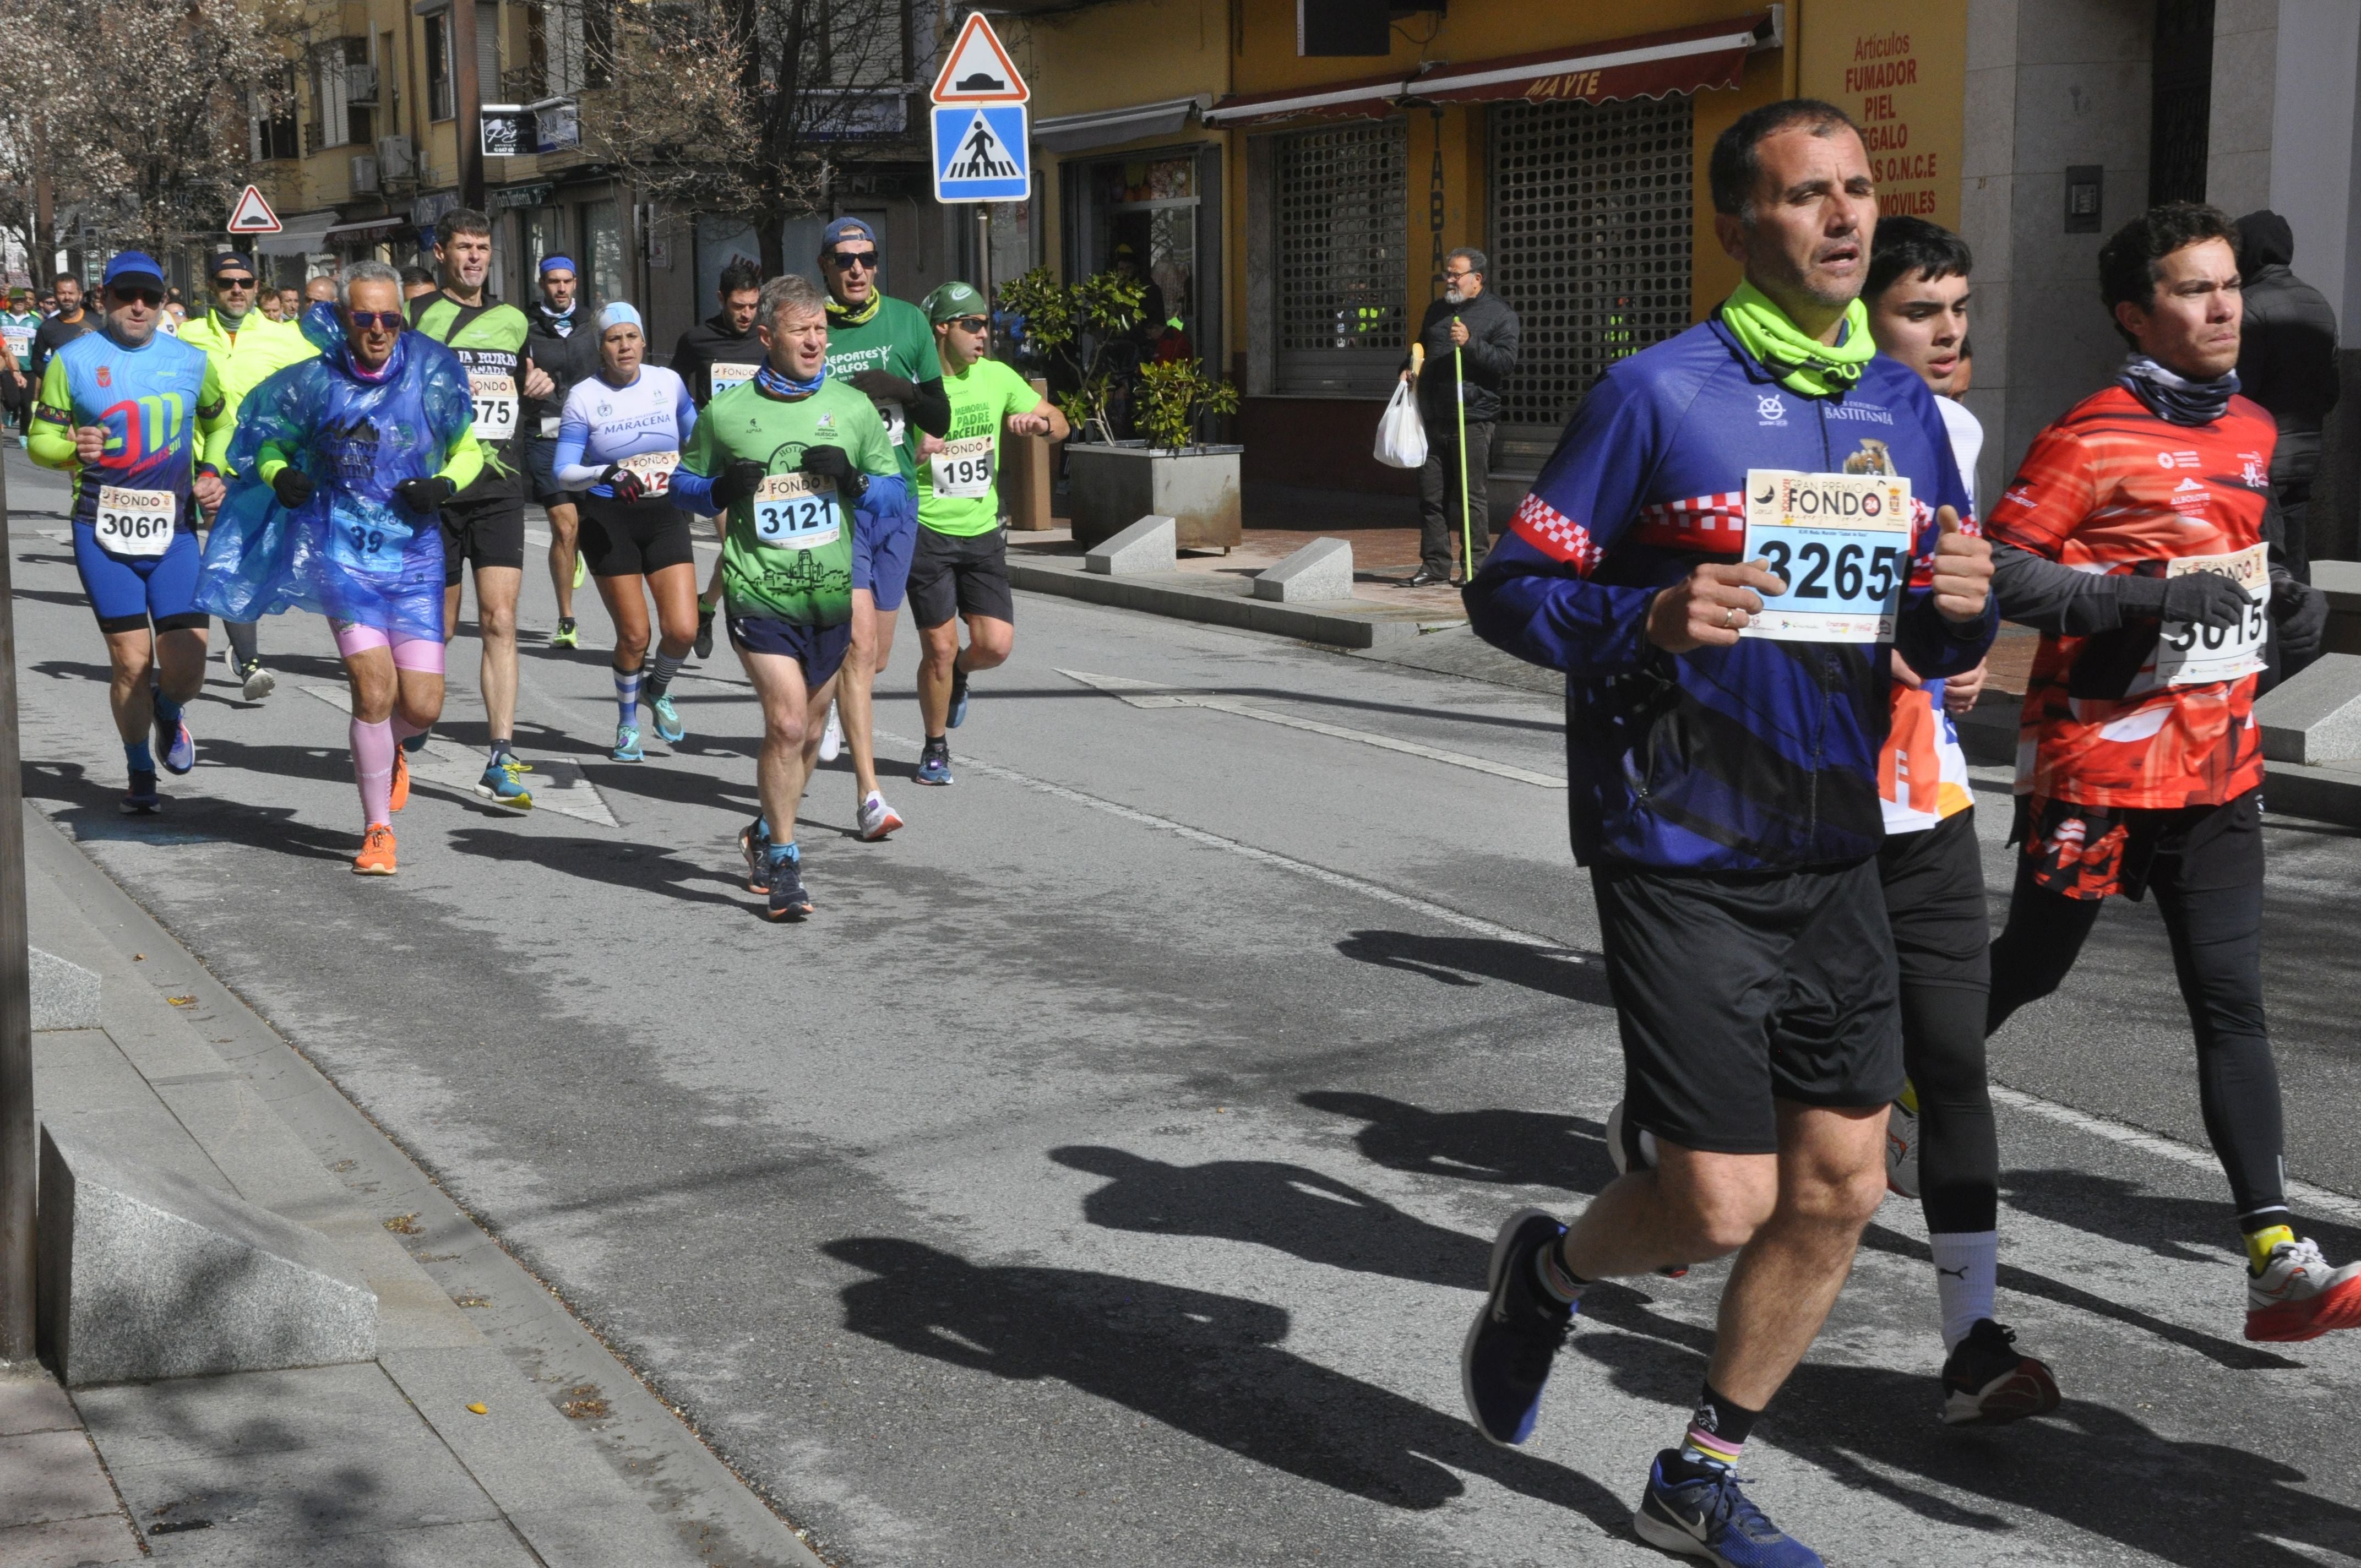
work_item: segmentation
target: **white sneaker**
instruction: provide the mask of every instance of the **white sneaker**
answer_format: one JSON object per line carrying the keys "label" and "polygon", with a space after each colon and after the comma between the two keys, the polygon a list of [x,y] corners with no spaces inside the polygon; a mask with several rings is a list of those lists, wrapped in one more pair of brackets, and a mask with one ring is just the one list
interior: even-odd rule
{"label": "white sneaker", "polygon": [[873,791],[861,801],[857,814],[857,833],[862,841],[880,841],[904,826],[903,820],[883,798],[882,794]]}
{"label": "white sneaker", "polygon": [[241,668],[243,699],[248,702],[259,702],[275,691],[275,676],[257,660]]}
{"label": "white sneaker", "polygon": [[2259,1276],[2247,1270],[2248,1310],[2244,1337],[2250,1341],[2293,1342],[2312,1339],[2331,1331],[2361,1327],[2361,1262],[2332,1270],[2317,1245],[2307,1238],[2279,1244],[2273,1250],[2268,1266]]}
{"label": "white sneaker", "polygon": [[842,751],[844,737],[837,705],[832,702],[818,752],[819,762],[827,762],[835,761]]}

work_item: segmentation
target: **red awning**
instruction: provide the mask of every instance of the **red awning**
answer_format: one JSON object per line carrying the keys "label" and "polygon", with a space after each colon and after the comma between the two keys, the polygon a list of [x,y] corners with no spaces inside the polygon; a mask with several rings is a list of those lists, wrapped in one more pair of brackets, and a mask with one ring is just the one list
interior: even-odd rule
{"label": "red awning", "polygon": [[1386,115],[1399,108],[1452,102],[1577,100],[1595,103],[1735,86],[1747,53],[1777,41],[1773,14],[1763,10],[1717,23],[1462,64],[1433,63],[1410,77],[1397,74],[1222,99],[1201,116],[1207,125],[1235,126],[1290,118]]}

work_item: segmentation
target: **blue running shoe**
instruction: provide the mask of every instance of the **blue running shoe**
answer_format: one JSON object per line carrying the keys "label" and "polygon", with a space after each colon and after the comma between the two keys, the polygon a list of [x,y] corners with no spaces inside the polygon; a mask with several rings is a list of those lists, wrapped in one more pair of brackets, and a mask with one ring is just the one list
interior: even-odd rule
{"label": "blue running shoe", "polygon": [[166,771],[177,775],[184,775],[192,771],[196,761],[196,750],[184,717],[169,722],[159,715],[155,721],[155,755]]}
{"label": "blue running shoe", "polygon": [[128,786],[119,806],[125,815],[154,814],[159,809],[161,798],[159,793],[157,773],[151,769],[130,770]]}
{"label": "blue running shoe", "polygon": [[500,805],[519,811],[529,811],[533,806],[532,796],[521,781],[521,775],[533,770],[512,752],[503,752],[488,765],[476,786],[477,794]]}
{"label": "blue running shoe", "polygon": [[653,717],[655,729],[660,738],[668,744],[680,742],[686,736],[685,727],[668,693],[653,699],[648,705]]}
{"label": "blue running shoe", "polygon": [[420,753],[424,748],[432,731],[420,731],[402,740],[400,743],[402,750],[412,755]]}
{"label": "blue running shoe", "polygon": [[1555,1245],[1566,1228],[1543,1211],[1529,1208],[1511,1216],[1499,1230],[1490,1259],[1488,1299],[1465,1340],[1462,1358],[1463,1395],[1472,1420],[1488,1441],[1505,1447],[1524,1443],[1535,1430],[1539,1402],[1554,1358],[1569,1332],[1576,1310],[1545,1295],[1535,1275],[1535,1260],[1543,1246]]}
{"label": "blue running shoe", "polygon": [[799,921],[813,913],[814,904],[800,881],[800,856],[791,844],[785,856],[772,855],[769,861],[767,917],[773,921]]}
{"label": "blue running shoe", "polygon": [[916,773],[916,781],[921,784],[939,785],[950,785],[954,781],[950,768],[948,749],[929,746],[924,750]]}
{"label": "blue running shoe", "polygon": [[746,885],[749,892],[766,894],[771,886],[767,855],[769,840],[765,824],[759,817],[740,831],[738,841],[747,866]]}
{"label": "blue running shoe", "polygon": [[1732,1471],[1717,1469],[1705,1477],[1682,1482],[1666,1479],[1665,1462],[1678,1457],[1675,1451],[1664,1450],[1656,1457],[1640,1506],[1633,1518],[1640,1539],[1664,1551],[1704,1559],[1723,1568],[1826,1568],[1821,1555],[1781,1531],[1741,1490],[1741,1478]]}
{"label": "blue running shoe", "polygon": [[962,725],[969,709],[968,676],[965,672],[955,667],[952,675],[952,686],[947,723],[949,728],[957,728]]}
{"label": "blue running shoe", "polygon": [[633,726],[619,724],[611,756],[612,760],[622,762],[637,762],[644,760],[638,729]]}

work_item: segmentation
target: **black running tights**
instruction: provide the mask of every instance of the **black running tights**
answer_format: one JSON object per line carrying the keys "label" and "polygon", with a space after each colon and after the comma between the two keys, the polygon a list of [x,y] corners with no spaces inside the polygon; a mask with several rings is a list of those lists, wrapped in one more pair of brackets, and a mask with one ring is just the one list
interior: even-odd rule
{"label": "black running tights", "polygon": [[[2150,882],[2169,934],[2176,972],[2195,1035],[2203,1122],[2243,1219],[2285,1207],[2281,1097],[2266,1027],[2259,962],[2262,906],[2261,847],[2258,834],[2250,836],[2255,866],[2230,876],[2192,877],[2180,855],[2158,854]],[[2032,861],[2020,859],[2005,928],[1993,945],[1988,1028],[1996,1028],[2022,1005],[2054,992],[2073,965],[2105,901],[2068,899],[2032,882]]]}
{"label": "black running tights", "polygon": [[1919,1176],[1922,1208],[1929,1231],[1937,1234],[1983,1233],[1996,1229],[1998,1167],[1996,1130],[1987,1080],[1983,1026],[1986,1001],[1983,990],[1905,981],[1900,990],[1905,1067],[1917,1102],[1920,1132]]}

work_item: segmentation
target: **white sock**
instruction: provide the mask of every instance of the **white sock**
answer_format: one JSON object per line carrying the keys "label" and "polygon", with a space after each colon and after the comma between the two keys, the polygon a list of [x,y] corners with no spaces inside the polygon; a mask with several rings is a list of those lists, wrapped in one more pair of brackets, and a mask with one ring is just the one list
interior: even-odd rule
{"label": "white sock", "polygon": [[1947,1354],[1955,1349],[1979,1319],[1993,1318],[1996,1275],[1997,1231],[1935,1234],[1930,1237],[1937,1272],[1943,1338]]}

